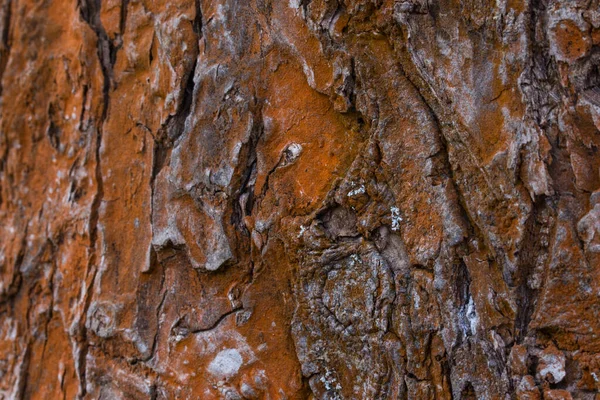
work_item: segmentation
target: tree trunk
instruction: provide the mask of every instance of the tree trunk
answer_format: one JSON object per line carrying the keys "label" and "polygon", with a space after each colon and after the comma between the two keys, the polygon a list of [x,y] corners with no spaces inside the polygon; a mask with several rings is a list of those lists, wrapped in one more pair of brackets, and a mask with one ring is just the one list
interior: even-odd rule
{"label": "tree trunk", "polygon": [[600,399],[600,6],[598,0],[104,0],[0,0],[0,399]]}

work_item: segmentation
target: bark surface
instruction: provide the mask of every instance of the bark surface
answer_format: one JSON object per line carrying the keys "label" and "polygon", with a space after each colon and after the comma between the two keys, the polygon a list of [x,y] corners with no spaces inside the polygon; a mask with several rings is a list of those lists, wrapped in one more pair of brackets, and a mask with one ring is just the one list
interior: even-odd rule
{"label": "bark surface", "polygon": [[0,0],[0,399],[600,399],[600,4],[595,0]]}

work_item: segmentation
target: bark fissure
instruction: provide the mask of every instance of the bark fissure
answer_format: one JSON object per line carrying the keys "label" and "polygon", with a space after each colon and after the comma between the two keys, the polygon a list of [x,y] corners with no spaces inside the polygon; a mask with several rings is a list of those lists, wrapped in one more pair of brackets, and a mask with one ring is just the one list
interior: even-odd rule
{"label": "bark fissure", "polygon": [[4,0],[1,7],[2,17],[0,35],[0,99],[2,98],[3,88],[3,79],[5,70],[10,57],[11,45],[10,37],[11,17],[13,0]]}

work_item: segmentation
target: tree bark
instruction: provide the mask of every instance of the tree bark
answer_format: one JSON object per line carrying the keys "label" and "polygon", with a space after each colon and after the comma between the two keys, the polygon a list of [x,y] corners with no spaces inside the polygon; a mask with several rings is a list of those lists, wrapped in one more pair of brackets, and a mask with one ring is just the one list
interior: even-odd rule
{"label": "tree bark", "polygon": [[120,0],[0,0],[0,399],[600,399],[600,6],[598,0]]}

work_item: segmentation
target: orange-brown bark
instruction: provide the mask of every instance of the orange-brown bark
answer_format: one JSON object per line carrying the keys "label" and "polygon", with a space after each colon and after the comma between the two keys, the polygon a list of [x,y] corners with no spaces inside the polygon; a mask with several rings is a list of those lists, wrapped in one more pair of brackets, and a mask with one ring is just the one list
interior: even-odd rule
{"label": "orange-brown bark", "polygon": [[600,399],[600,5],[597,0],[210,0],[0,0],[0,399]]}

